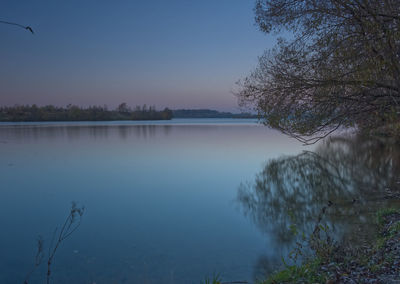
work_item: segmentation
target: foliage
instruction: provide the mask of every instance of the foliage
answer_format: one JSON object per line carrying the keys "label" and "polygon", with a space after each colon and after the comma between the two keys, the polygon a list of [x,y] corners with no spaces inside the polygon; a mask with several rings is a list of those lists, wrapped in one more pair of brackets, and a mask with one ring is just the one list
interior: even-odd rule
{"label": "foliage", "polygon": [[121,120],[168,120],[172,118],[172,111],[166,108],[162,111],[158,111],[153,107],[148,107],[145,105],[142,107],[137,106],[133,111],[125,103],[121,103],[116,110],[108,110],[106,106],[92,106],[87,108],[83,108],[73,105],[68,105],[66,108],[50,105],[39,107],[35,104],[30,106],[28,105],[24,106],[18,105],[11,107],[0,107],[0,122],[23,121],[98,121]]}
{"label": "foliage", "polygon": [[241,103],[245,105],[250,104],[264,117],[266,124],[293,136],[306,143],[312,143],[342,126],[349,127],[356,126],[363,130],[399,122],[400,76],[400,0],[381,1],[375,0],[360,1],[334,0],[311,1],[307,0],[294,1],[290,0],[257,0],[255,10],[257,23],[262,32],[268,33],[284,31],[289,39],[280,38],[276,47],[267,51],[259,59],[258,67],[246,78],[239,82],[240,89],[237,94]]}

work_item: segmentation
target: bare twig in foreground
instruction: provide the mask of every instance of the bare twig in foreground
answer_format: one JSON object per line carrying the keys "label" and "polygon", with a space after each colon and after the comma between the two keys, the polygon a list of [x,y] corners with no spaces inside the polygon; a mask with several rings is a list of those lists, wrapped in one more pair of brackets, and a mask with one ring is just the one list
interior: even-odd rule
{"label": "bare twig in foreground", "polygon": [[55,239],[56,234],[58,229],[56,228],[54,232],[50,247],[49,248],[49,254],[47,264],[47,284],[51,283],[50,282],[51,270],[51,266],[54,260],[56,252],[62,241],[69,237],[72,233],[76,231],[79,226],[80,226],[82,217],[84,212],[84,207],[77,207],[76,203],[72,202],[71,210],[62,227],[60,231],[56,240]]}

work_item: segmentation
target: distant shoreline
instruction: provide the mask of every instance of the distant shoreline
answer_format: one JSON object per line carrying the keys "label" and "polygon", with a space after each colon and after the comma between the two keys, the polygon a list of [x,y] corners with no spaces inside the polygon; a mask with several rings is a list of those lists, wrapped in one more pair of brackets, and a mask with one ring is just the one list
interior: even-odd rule
{"label": "distant shoreline", "polygon": [[93,126],[93,127],[100,126],[173,126],[196,125],[256,125],[261,126],[258,119],[250,118],[173,118],[169,120],[125,120],[91,121],[14,121],[16,122],[9,121],[5,122],[0,120],[0,127],[11,126],[30,126],[34,127],[45,126]]}
{"label": "distant shoreline", "polygon": [[220,118],[239,119],[243,119],[247,118],[252,119],[258,118],[257,115],[249,113],[241,113],[221,112],[209,109],[183,109],[171,110],[167,108],[160,111],[156,110],[155,107],[137,106],[133,109],[122,103],[114,110],[108,110],[106,106],[102,107],[95,106],[84,108],[72,105],[65,107],[58,107],[50,105],[40,107],[33,105],[6,107],[0,107],[0,122],[74,122],[115,121],[147,121],[170,120],[174,118],[181,119]]}
{"label": "distant shoreline", "polygon": [[173,118],[258,118],[258,115],[250,113],[238,113],[224,112],[220,112],[215,110],[207,109],[177,109],[172,111]]}
{"label": "distant shoreline", "polygon": [[114,110],[108,110],[107,106],[93,106],[85,108],[74,105],[69,105],[65,107],[59,107],[51,105],[43,106],[40,107],[36,105],[18,105],[10,107],[0,107],[0,122],[29,122],[72,121],[105,121],[128,120],[170,120],[172,117],[172,111],[167,108],[161,111],[156,110],[155,107],[148,107],[145,105],[141,106],[137,106],[133,109],[129,107],[126,103],[122,103]]}

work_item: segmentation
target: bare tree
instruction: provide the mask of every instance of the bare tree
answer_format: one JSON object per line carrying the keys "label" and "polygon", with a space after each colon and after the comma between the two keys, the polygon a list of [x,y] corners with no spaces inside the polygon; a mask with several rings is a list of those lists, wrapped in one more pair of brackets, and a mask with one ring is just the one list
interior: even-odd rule
{"label": "bare tree", "polygon": [[368,129],[389,123],[398,122],[400,95],[400,0],[323,0],[319,1],[307,0],[257,0],[255,10],[257,23],[262,32],[268,33],[286,31],[291,40],[280,38],[276,47],[267,51],[260,57],[258,66],[250,75],[239,82],[239,90],[237,94],[242,105],[249,105],[255,108],[264,119],[266,124],[293,136],[306,143],[312,143],[327,135],[341,126],[357,126],[361,128]]}

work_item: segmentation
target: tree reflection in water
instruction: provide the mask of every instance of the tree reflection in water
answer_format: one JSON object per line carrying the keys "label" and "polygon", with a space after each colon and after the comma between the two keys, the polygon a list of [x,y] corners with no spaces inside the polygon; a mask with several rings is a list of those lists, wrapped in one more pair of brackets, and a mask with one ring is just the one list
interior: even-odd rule
{"label": "tree reflection in water", "polygon": [[243,211],[269,239],[271,249],[268,253],[260,258],[256,267],[256,274],[260,275],[260,270],[267,274],[280,262],[281,256],[285,256],[293,247],[297,237],[291,232],[290,226],[295,224],[298,231],[309,235],[314,228],[317,217],[323,207],[333,203],[324,217],[324,221],[333,231],[336,238],[349,241],[362,236],[366,236],[373,231],[373,222],[371,214],[375,211],[376,206],[388,205],[390,201],[383,198],[387,187],[394,191],[399,190],[400,170],[400,143],[394,140],[379,138],[369,138],[348,135],[328,139],[320,143],[314,152],[305,151],[297,156],[285,156],[268,161],[262,171],[256,175],[254,182],[247,184],[241,184],[238,191],[238,199]]}

